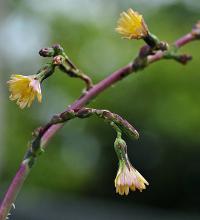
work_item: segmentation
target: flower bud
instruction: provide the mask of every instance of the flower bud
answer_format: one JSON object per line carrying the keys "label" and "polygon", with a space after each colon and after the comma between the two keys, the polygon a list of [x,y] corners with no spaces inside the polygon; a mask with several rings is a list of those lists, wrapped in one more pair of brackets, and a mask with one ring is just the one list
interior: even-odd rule
{"label": "flower bud", "polygon": [[54,55],[62,55],[64,51],[64,49],[58,44],[53,45],[52,47],[54,50]]}
{"label": "flower bud", "polygon": [[39,55],[45,57],[53,57],[55,53],[54,49],[51,47],[47,48],[43,48],[39,51]]}

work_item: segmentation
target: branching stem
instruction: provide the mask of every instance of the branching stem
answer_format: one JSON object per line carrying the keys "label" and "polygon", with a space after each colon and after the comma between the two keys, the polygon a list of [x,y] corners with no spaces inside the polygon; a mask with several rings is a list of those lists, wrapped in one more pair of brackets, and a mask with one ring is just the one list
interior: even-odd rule
{"label": "branching stem", "polygon": [[[147,54],[146,59],[144,64],[144,60],[140,60],[141,57],[138,56],[134,61],[111,74],[97,84],[91,87],[92,83],[88,79],[83,76],[82,78],[86,83],[88,85],[87,90],[84,94],[65,110],[70,113],[72,110],[75,111],[78,109],[80,109],[86,105],[95,97],[101,93],[112,85],[121,80],[128,75],[144,68],[148,65],[163,58],[165,54],[165,51],[158,50],[153,54]],[[1,203],[0,210],[0,220],[5,220],[11,208],[13,203],[16,199],[17,195],[20,190],[32,167],[32,163],[25,157],[20,166],[13,180],[6,193],[4,198]],[[47,143],[57,132],[63,125],[62,120],[60,124],[53,124],[53,117],[52,120],[44,126],[36,131],[36,139],[39,138],[39,142],[40,146],[34,145],[35,141],[31,142],[30,147],[25,155],[32,153],[33,159],[31,162],[34,162],[35,157],[37,157],[38,149],[42,149],[46,148]],[[182,37],[176,41],[175,41],[174,45],[179,48],[192,41],[199,38],[199,30],[193,30],[193,32],[187,34]],[[69,113],[68,118],[72,117]],[[45,55],[49,57],[49,54]],[[42,51],[43,53],[47,51]]]}

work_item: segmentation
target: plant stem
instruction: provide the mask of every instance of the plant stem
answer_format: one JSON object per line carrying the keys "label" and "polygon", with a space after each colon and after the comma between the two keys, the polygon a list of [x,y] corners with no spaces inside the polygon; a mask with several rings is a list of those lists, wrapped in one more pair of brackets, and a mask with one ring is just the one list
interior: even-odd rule
{"label": "plant stem", "polygon": [[[81,108],[84,106],[96,96],[112,85],[118,81],[122,80],[123,78],[133,72],[134,72],[134,69],[132,69],[132,63],[131,63],[116,71],[101,81],[97,84],[92,87],[84,96],[77,100],[68,108],[65,110],[71,110],[79,108]],[[42,146],[45,146],[46,144],[63,125],[62,124],[58,124],[56,125],[52,125],[46,132],[43,136],[42,139]],[[175,41],[174,45],[179,48],[192,41],[196,39],[195,38],[190,32],[182,37]],[[161,59],[163,58],[164,52],[160,51],[159,50],[156,54],[148,57],[148,63],[152,63]]]}
{"label": "plant stem", "polygon": [[0,213],[0,219],[2,220],[6,219],[11,208],[13,203],[15,200],[21,188],[22,187],[25,180],[30,170],[27,166],[27,164],[23,163],[22,163],[10,186],[9,187],[7,192],[2,203],[1,202]]}
{"label": "plant stem", "polygon": [[[121,80],[127,76],[131,73],[136,72],[136,69],[133,68],[133,62],[129,64],[114,72],[94,86],[82,96],[78,99],[71,105],[65,110],[74,110],[79,109],[83,107],[89,103],[92,99],[101,93],[115,83]],[[12,182],[6,193],[4,198],[1,203],[0,210],[0,220],[5,220],[9,212],[11,207],[17,196],[17,195],[30,171],[30,168],[27,166],[26,161],[23,161]],[[47,129],[42,136],[41,141],[41,147],[46,147],[48,142],[56,133],[61,127],[62,129],[63,124],[54,124]],[[196,39],[195,36],[189,33],[177,40],[174,45],[178,48]],[[158,51],[153,55],[149,55],[147,60],[149,64],[159,60],[163,58],[164,52]]]}

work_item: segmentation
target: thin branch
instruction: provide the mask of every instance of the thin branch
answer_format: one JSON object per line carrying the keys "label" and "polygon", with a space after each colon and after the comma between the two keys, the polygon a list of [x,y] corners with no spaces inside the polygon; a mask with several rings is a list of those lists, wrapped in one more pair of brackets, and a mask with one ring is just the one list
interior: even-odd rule
{"label": "thin branch", "polygon": [[[38,130],[36,136],[26,154],[28,153],[32,153],[32,160],[26,160],[26,156],[22,163],[13,180],[1,204],[0,209],[0,220],[5,220],[10,210],[15,199],[32,167],[38,152],[37,153],[38,148],[45,148],[48,142],[57,132],[63,125],[63,123],[59,124],[53,124],[51,120],[50,122],[43,127]],[[91,88],[83,95],[65,110],[66,111],[70,112],[71,110],[75,111],[80,109],[86,105],[95,97],[101,93],[112,85],[121,80],[128,75],[144,68],[150,64],[163,58],[165,54],[165,51],[158,51],[154,54],[146,56],[146,63],[143,63],[138,66],[138,62],[139,56],[132,62],[129,64],[114,72],[110,75]],[[198,39],[197,35],[198,33],[191,32],[182,37],[176,41],[175,40],[174,46],[178,48],[183,46],[188,43],[196,39]],[[143,59],[139,61],[144,61]],[[36,145],[39,144],[40,146]]]}
{"label": "thin branch", "polygon": [[[94,87],[82,97],[81,98],[77,100],[66,109],[67,110],[79,109],[83,107],[89,103],[94,97],[98,95],[112,85],[121,80],[125,77],[132,73],[136,73],[135,72],[133,68],[132,69],[133,63],[131,63],[114,72],[110,75],[101,81],[97,84],[93,86]],[[52,125],[45,133],[42,138],[42,146],[45,146],[47,143],[54,135],[54,134],[64,125],[61,124],[57,125]],[[178,49],[188,43],[193,42],[191,41],[196,40],[196,38],[192,33],[188,33],[177,40],[174,44]],[[157,61],[162,59],[164,55],[165,52],[161,51],[157,51],[154,55],[149,55],[148,58],[148,62],[149,64]]]}

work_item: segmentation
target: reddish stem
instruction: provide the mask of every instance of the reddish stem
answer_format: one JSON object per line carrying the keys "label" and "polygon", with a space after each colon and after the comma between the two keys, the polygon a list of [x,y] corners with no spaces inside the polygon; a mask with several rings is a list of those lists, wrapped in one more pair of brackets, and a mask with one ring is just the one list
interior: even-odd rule
{"label": "reddish stem", "polygon": [[178,39],[174,44],[175,46],[179,48],[179,47],[183,46],[188,43],[194,40],[196,40],[196,37],[191,33],[189,33],[184,36]]}
{"label": "reddish stem", "polygon": [[[79,109],[86,105],[96,96],[98,95],[113,84],[119,81],[134,71],[133,66],[132,68],[132,63],[131,63],[116,71],[101,81],[97,84],[93,86],[90,90],[86,92],[86,94],[79,99],[74,102],[67,110],[74,109]],[[0,209],[0,220],[5,220],[8,214],[13,202],[14,202],[30,170],[27,167],[27,165],[22,163],[11,184],[1,204]],[[57,124],[55,125],[51,125],[48,129],[43,135],[41,141],[41,146],[44,147],[47,143],[56,133],[63,125],[64,124]],[[194,40],[196,38],[190,33],[189,33],[177,40],[174,44],[178,47],[180,47]],[[152,63],[159,60],[163,58],[163,53],[162,51],[158,51],[157,53],[151,56],[148,56],[148,63]]]}
{"label": "reddish stem", "polygon": [[[110,86],[132,72],[132,64],[128,64],[128,65],[116,71],[97,84],[92,87],[86,94],[79,99],[77,100],[68,108],[66,110],[80,109],[96,96]],[[46,144],[63,125],[64,124],[55,124],[57,125],[52,125],[45,133],[42,138],[41,145],[44,147]]]}
{"label": "reddish stem", "polygon": [[16,198],[18,193],[20,190],[30,170],[28,169],[27,165],[22,163],[10,186],[9,187],[7,192],[2,203],[1,202],[0,213],[0,220],[5,220],[8,214],[10,209],[11,209],[12,205]]}
{"label": "reddish stem", "polygon": [[[132,63],[116,71],[94,86],[93,87],[90,91],[88,91],[86,95],[74,102],[67,110],[79,108],[81,108],[85,105],[92,99],[107,88],[111,86],[113,84],[122,79],[129,74],[134,71],[132,68]],[[57,124],[59,125],[52,125],[46,132],[43,136],[42,139],[42,146],[44,146],[54,135],[63,125],[61,124]],[[196,39],[195,38],[191,33],[189,33],[187,34],[176,41],[175,41],[174,45],[179,48],[180,47]],[[158,51],[157,53],[153,55],[148,57],[148,63],[152,63],[159,60],[163,57],[163,53],[162,51]]]}

